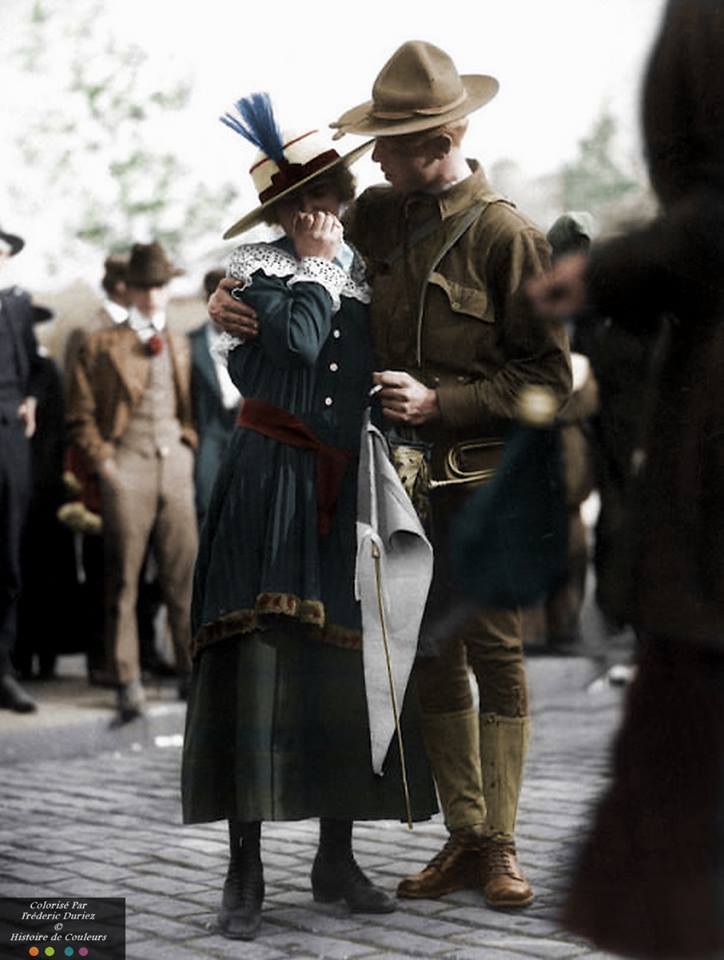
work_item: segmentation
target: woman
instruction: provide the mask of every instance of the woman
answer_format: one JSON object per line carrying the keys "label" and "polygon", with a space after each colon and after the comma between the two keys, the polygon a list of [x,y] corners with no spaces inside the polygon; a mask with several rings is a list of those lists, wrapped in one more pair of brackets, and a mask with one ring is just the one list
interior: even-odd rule
{"label": "woman", "polygon": [[720,0],[669,0],[644,86],[643,126],[650,177],[663,211],[650,226],[595,248],[587,265],[579,259],[565,263],[531,292],[547,315],[576,313],[586,299],[595,309],[642,336],[659,329],[655,381],[649,386],[647,438],[632,509],[629,614],[641,641],[638,670],[615,747],[613,783],[599,807],[574,876],[565,913],[567,925],[605,949],[641,957],[720,957],[724,951],[724,81],[724,2]]}
{"label": "woman", "polygon": [[[229,269],[259,317],[259,337],[244,344],[231,338],[228,369],[245,402],[212,496],[198,558],[193,606],[195,659],[184,752],[183,795],[185,822],[228,819],[231,855],[218,921],[226,937],[250,939],[258,929],[264,889],[260,851],[260,821],[320,817],[319,847],[312,870],[312,891],[317,901],[345,900],[354,912],[386,912],[395,909],[391,897],[371,884],[353,859],[351,840],[353,819],[401,818],[403,811],[400,762],[395,746],[390,751],[383,778],[372,774],[360,647],[360,615],[354,596],[356,466],[362,418],[371,382],[372,358],[367,312],[369,294],[360,257],[345,243],[338,215],[355,190],[347,167],[365,147],[340,158],[316,132],[280,136],[265,94],[238,103],[246,124],[227,116],[229,125],[262,148],[251,171],[262,204],[226,232],[236,236],[263,218],[280,225],[285,235],[276,242],[241,245],[232,255]],[[426,818],[437,809],[419,733],[406,714],[404,724],[414,818]]]}

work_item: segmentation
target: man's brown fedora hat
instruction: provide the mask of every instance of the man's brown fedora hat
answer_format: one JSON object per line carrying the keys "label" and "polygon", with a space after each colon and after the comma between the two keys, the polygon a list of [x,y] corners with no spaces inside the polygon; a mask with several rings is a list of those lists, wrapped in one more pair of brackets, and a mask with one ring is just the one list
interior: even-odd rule
{"label": "man's brown fedora hat", "polygon": [[367,101],[347,111],[330,126],[337,129],[336,139],[349,132],[373,137],[401,135],[425,130],[458,120],[483,106],[493,98],[498,90],[498,80],[488,75],[460,75],[448,54],[432,44],[422,41],[408,41],[399,48],[386,63],[375,80],[371,101]]}
{"label": "man's brown fedora hat", "polygon": [[134,244],[131,250],[126,277],[127,286],[142,288],[149,288],[167,285],[175,277],[181,275],[185,272],[174,266],[168,258],[163,246],[158,242],[153,242],[148,244],[140,243]]}

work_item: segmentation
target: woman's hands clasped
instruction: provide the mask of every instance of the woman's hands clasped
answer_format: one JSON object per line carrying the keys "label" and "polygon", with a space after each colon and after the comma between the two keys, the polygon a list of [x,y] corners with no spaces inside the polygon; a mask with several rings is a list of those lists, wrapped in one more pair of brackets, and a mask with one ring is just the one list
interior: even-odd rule
{"label": "woman's hands clasped", "polygon": [[[333,214],[325,211],[301,212],[295,214],[288,234],[294,245],[298,257],[316,257],[331,260],[337,255],[343,239],[343,228],[339,219]],[[250,306],[232,297],[230,291],[239,284],[234,278],[223,278],[208,302],[208,311],[210,319],[221,329],[242,339],[252,339],[258,336],[259,326],[256,313]]]}
{"label": "woman's hands clasped", "polygon": [[333,214],[325,211],[305,212],[296,212],[293,219],[290,237],[294,244],[297,255],[300,259],[304,257],[317,257],[330,260],[334,259],[338,252],[343,239],[343,228],[339,219]]}

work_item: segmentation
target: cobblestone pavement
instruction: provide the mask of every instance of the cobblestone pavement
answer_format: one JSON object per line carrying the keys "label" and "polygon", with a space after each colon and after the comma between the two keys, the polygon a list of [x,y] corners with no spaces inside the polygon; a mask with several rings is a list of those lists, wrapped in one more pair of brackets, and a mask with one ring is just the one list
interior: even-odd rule
{"label": "cobblestone pavement", "polygon": [[[566,883],[566,867],[581,836],[588,807],[606,782],[607,745],[620,715],[621,691],[602,683],[589,687],[594,668],[587,660],[537,658],[530,664],[536,724],[519,817],[519,856],[536,890],[535,904],[521,912],[495,912],[484,907],[477,891],[464,891],[436,901],[400,901],[397,913],[372,918],[349,914],[344,907],[313,904],[308,878],[316,842],[316,823],[266,824],[262,836],[267,891],[261,933],[254,943],[227,941],[214,932],[214,920],[226,864],[226,832],[224,824],[181,827],[178,790],[179,736],[171,734],[157,741],[164,746],[135,745],[101,755],[36,761],[29,757],[5,767],[0,791],[0,894],[21,897],[126,897],[127,909],[127,960],[204,960],[208,958],[347,958],[444,957],[450,960],[581,957],[590,960],[605,957],[562,929],[557,919]],[[440,846],[445,832],[435,820],[409,831],[398,823],[357,824],[354,843],[360,863],[373,880],[392,891],[399,877],[420,867]]]}

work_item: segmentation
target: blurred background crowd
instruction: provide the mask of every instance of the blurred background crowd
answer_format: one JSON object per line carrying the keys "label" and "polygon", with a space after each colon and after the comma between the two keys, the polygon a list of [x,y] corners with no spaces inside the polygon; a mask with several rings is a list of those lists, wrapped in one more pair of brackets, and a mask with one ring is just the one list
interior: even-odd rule
{"label": "blurred background crowd", "polygon": [[[204,273],[193,295],[170,296],[179,280],[188,287],[189,277],[171,263],[162,244],[154,242],[107,254],[96,286],[74,300],[67,292],[45,298],[58,310],[35,303],[21,287],[5,288],[0,295],[7,304],[20,304],[23,323],[33,326],[33,391],[36,401],[27,512],[20,553],[22,590],[17,609],[17,633],[4,679],[12,685],[0,689],[0,707],[33,711],[34,701],[11,677],[52,679],[59,655],[85,653],[89,683],[116,687],[119,679],[107,670],[108,643],[117,644],[114,633],[130,633],[142,678],[177,682],[179,697],[186,696],[188,629],[173,620],[188,620],[196,528],[201,525],[227,437],[234,427],[240,398],[213,346],[219,334],[206,314],[206,301],[226,272],[220,265]],[[566,655],[582,652],[581,615],[587,584],[596,583],[596,599],[607,629],[614,635],[621,630],[616,604],[617,572],[616,542],[622,519],[628,465],[635,450],[646,349],[601,319],[584,324],[573,338],[574,393],[560,416],[569,532],[569,574],[557,584],[546,601],[527,612],[525,633],[529,651]],[[176,369],[176,404],[169,407],[169,418],[177,422],[174,436],[193,434],[193,469],[183,469],[175,493],[180,501],[170,522],[188,535],[184,541],[172,540],[171,550],[187,554],[186,573],[163,584],[165,522],[155,510],[142,522],[139,485],[125,480],[131,494],[127,512],[108,530],[101,519],[101,487],[98,425],[106,434],[97,394],[112,392],[113,377],[100,365],[104,383],[91,382],[99,358],[89,356],[89,343],[97,345],[103,331],[131,327],[132,341],[153,354],[159,332],[169,344]],[[596,226],[591,213],[572,210],[556,218],[547,235],[555,256],[588,249]],[[140,461],[140,473],[149,474],[149,456],[165,464],[170,449],[155,420],[136,444],[152,443]],[[117,604],[108,602],[107,590],[120,591],[119,578],[133,608],[133,625],[107,622]],[[143,691],[133,686],[122,703],[121,717],[131,720],[141,706]],[[114,544],[130,536],[125,531],[141,521],[141,531],[131,559]],[[165,608],[169,594],[176,598],[177,615]],[[20,237],[2,232],[7,247]],[[589,560],[595,559],[595,575],[589,579]],[[147,303],[161,292],[164,303]],[[599,391],[604,390],[608,402],[599,404]],[[6,262],[21,251],[9,249]]]}

